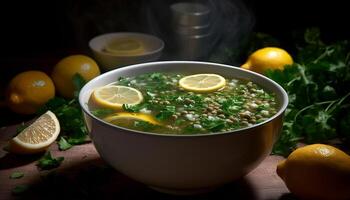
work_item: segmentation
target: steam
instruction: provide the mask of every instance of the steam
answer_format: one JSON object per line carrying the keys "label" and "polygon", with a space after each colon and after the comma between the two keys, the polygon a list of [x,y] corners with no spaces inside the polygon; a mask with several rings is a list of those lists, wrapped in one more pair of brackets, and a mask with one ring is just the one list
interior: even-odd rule
{"label": "steam", "polygon": [[[208,0],[180,1],[204,5],[210,9],[210,33],[210,38],[200,43],[200,48],[196,48],[199,42],[195,42],[187,41],[186,45],[179,45],[179,41],[175,38],[180,37],[175,33],[177,27],[171,24],[172,18],[172,11],[170,10],[170,6],[177,2],[151,0],[144,4],[146,20],[148,29],[147,31],[165,40],[166,44],[166,51],[163,59],[176,60],[180,59],[187,60],[199,60],[208,61],[212,60],[224,63],[229,59],[227,53],[228,50],[237,52],[245,39],[251,31],[255,22],[254,17],[244,4],[239,0]],[[192,52],[188,49],[194,49],[198,52]],[[192,55],[184,55],[183,52],[187,53]]]}
{"label": "steam", "polygon": [[[135,1],[123,0],[119,1],[111,0],[93,0],[88,3],[84,2],[67,4],[67,18],[71,22],[75,37],[75,42],[83,49],[88,49],[88,41],[94,36],[110,32],[142,32],[151,34],[159,37],[165,42],[165,46],[162,60],[192,60],[213,61],[217,62],[235,64],[230,55],[239,53],[240,47],[252,29],[255,21],[253,15],[241,0],[147,0]],[[174,22],[174,12],[171,8],[171,6],[178,3],[189,3],[202,5],[210,10],[210,15],[208,21],[209,28],[201,35],[194,35],[205,39],[189,39],[182,35],[177,33],[181,27]]]}

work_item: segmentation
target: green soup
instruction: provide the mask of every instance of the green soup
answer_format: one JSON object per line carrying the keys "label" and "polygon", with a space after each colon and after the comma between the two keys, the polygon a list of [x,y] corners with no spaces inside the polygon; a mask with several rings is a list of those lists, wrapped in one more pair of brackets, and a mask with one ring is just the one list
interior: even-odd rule
{"label": "green soup", "polygon": [[[185,90],[179,86],[179,80],[186,75],[182,74],[158,73],[152,73],[129,77],[123,77],[112,84],[132,87],[140,91],[143,96],[143,101],[139,104],[133,106],[127,105],[123,105],[123,111],[117,112],[139,113],[149,116],[160,123],[151,123],[144,120],[115,120],[111,123],[131,129],[148,132],[164,134],[199,134],[228,131],[248,127],[266,120],[277,113],[277,104],[275,95],[266,91],[260,86],[248,80],[243,80],[231,78],[226,78],[226,83],[225,87],[217,91],[206,93],[200,93],[190,92]],[[89,103],[89,108],[92,113],[99,118],[105,119],[109,116],[117,114],[116,111],[94,106]]]}

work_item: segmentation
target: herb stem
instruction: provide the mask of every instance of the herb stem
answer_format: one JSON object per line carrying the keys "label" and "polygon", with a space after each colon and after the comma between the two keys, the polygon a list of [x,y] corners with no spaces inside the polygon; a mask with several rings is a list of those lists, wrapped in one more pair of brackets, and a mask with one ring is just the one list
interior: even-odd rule
{"label": "herb stem", "polygon": [[336,105],[330,108],[329,114],[330,113],[331,113],[339,107],[343,102],[343,100],[344,102],[346,98],[350,96],[350,92],[348,93],[340,99],[334,102],[336,102]]}
{"label": "herb stem", "polygon": [[286,84],[288,87],[294,82],[300,79],[300,77],[296,77],[294,78]]}
{"label": "herb stem", "polygon": [[334,102],[334,100],[330,101],[327,101],[315,103],[305,107],[297,112],[294,118],[294,120],[295,122],[297,118],[303,111],[304,113],[304,111],[316,106],[326,104],[330,104]]}
{"label": "herb stem", "polygon": [[325,51],[323,52],[325,53],[323,53],[312,62],[315,64],[319,62],[319,61],[327,56],[331,55],[334,51],[334,49],[330,49],[328,46]]}
{"label": "herb stem", "polygon": [[305,84],[308,84],[309,82],[309,81],[306,76],[305,73],[305,66],[303,65],[298,64],[298,69],[301,75],[302,79],[303,79]]}

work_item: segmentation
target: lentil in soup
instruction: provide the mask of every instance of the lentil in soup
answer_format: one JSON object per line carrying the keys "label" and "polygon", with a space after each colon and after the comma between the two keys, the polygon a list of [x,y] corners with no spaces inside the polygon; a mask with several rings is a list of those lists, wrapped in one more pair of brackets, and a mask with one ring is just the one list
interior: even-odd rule
{"label": "lentil in soup", "polygon": [[109,85],[130,87],[139,91],[142,98],[139,103],[133,105],[125,104],[119,109],[113,109],[89,102],[89,110],[96,116],[108,122],[131,129],[148,132],[164,134],[198,134],[229,131],[246,127],[265,121],[277,112],[277,104],[275,95],[265,90],[260,86],[248,80],[244,80],[233,78],[225,78],[225,85],[221,88],[215,91],[203,92],[188,91],[186,88],[179,85],[179,80],[187,76],[183,74],[163,73],[150,73],[129,77],[122,77],[117,81]]}

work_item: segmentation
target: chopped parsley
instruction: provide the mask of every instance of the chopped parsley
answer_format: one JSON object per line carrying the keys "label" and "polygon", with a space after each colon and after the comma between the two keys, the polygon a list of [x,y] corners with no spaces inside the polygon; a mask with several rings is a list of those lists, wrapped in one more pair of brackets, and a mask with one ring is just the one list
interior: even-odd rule
{"label": "chopped parsley", "polygon": [[24,173],[22,172],[14,172],[10,175],[10,179],[18,179],[23,177],[24,175]]}
{"label": "chopped parsley", "polygon": [[53,158],[49,150],[48,152],[46,152],[44,156],[39,160],[38,159],[37,166],[42,170],[49,170],[55,168],[57,168],[61,164],[64,159],[64,157],[61,157]]}

